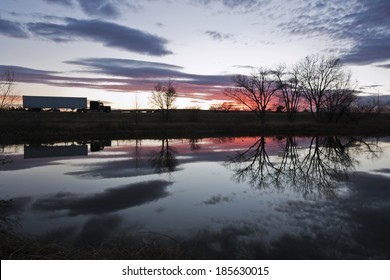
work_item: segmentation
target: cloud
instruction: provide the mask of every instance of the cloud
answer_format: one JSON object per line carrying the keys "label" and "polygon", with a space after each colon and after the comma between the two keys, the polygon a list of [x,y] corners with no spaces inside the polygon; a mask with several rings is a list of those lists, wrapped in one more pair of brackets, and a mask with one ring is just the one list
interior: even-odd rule
{"label": "cloud", "polygon": [[[170,78],[174,80],[179,96],[183,97],[207,100],[212,100],[224,98],[223,92],[225,87],[231,85],[231,79],[230,75],[203,75],[193,74],[182,72],[183,68],[177,65],[139,60],[108,58],[82,58],[82,59],[67,61],[65,63],[81,67],[84,69],[78,71],[79,77],[72,76],[70,77],[65,73],[50,71],[46,71],[17,66],[5,65],[0,65],[0,71],[9,70],[15,73],[15,78],[16,82],[45,84],[54,86],[99,89],[116,92],[152,91],[156,83],[160,81],[165,81]],[[90,74],[98,74],[100,77],[92,78]],[[89,77],[83,77],[83,73],[88,74]]]}
{"label": "cloud", "polygon": [[363,0],[347,1],[340,2],[336,0],[322,1],[314,1],[301,2],[302,4],[289,11],[285,11],[292,16],[279,24],[279,28],[291,34],[306,37],[327,36],[331,38],[333,43],[342,55],[343,61],[350,64],[360,65],[364,65],[386,61],[390,59],[390,20],[387,21],[390,10],[390,2],[386,0],[379,0],[367,1]]}
{"label": "cloud", "polygon": [[121,210],[137,206],[161,199],[169,195],[166,188],[173,183],[171,182],[159,180],[151,181],[130,184],[126,186],[106,189],[105,191],[99,193],[91,194],[59,193],[48,197],[37,200],[33,205],[33,209],[52,212],[53,211],[67,210],[70,216],[93,214],[99,215],[105,213],[115,212]]}
{"label": "cloud", "polygon": [[[230,75],[205,75],[191,74],[183,72],[181,66],[169,64],[136,60],[107,58],[85,58],[66,62],[66,63],[81,66],[85,68],[85,72],[112,76],[129,78],[126,85],[120,86],[112,90],[124,91],[139,90],[145,90],[149,91],[153,89],[155,83],[162,80],[173,79],[177,87],[179,95],[183,97],[194,97],[204,99],[220,99],[223,88],[231,84],[231,80]],[[201,96],[196,95],[200,93],[205,94]]]}
{"label": "cloud", "polygon": [[136,60],[126,59],[104,58],[85,58],[77,60],[67,61],[65,63],[82,66],[87,68],[86,72],[90,72],[94,73],[105,74],[113,76],[118,76],[135,78],[139,77],[147,78],[150,77],[158,78],[165,77],[181,75],[179,71],[182,67],[175,65],[170,64],[153,62]]}
{"label": "cloud", "polygon": [[84,12],[88,15],[93,16],[99,16],[111,18],[115,18],[119,16],[120,14],[120,9],[118,5],[117,1],[105,0],[96,0],[92,1],[88,0],[78,0],[79,4]]}
{"label": "cloud", "polygon": [[86,15],[96,18],[96,17],[101,18],[117,18],[121,16],[123,12],[123,10],[127,8],[134,11],[137,11],[143,7],[136,1],[131,1],[131,2],[124,0],[92,0],[94,1],[88,0],[42,0],[49,4],[55,4],[60,5],[66,7],[75,7],[77,4]]}
{"label": "cloud", "polygon": [[73,6],[73,1],[71,0],[44,0],[46,3],[51,4],[56,4],[61,5],[67,7]]}
{"label": "cloud", "polygon": [[126,59],[104,58],[85,58],[77,60],[69,61],[65,63],[77,65],[89,68],[88,72],[132,78],[152,79],[154,83],[157,80],[171,78],[175,80],[175,78],[179,84],[179,80],[192,84],[201,85],[225,85],[230,82],[230,76],[226,75],[207,75],[189,74],[181,71],[183,67],[176,65],[145,61]]}
{"label": "cloud", "polygon": [[113,23],[97,20],[81,20],[69,18],[66,18],[64,24],[59,24],[42,22],[30,23],[27,25],[30,32],[39,37],[56,42],[67,42],[86,39],[102,43],[103,45],[141,54],[160,56],[171,54],[173,53],[166,49],[167,40],[161,37],[139,30]]}
{"label": "cloud", "polygon": [[24,30],[22,25],[19,23],[7,20],[1,19],[0,20],[0,34],[10,37],[17,38],[28,38],[28,33]]}
{"label": "cloud", "polygon": [[234,37],[232,34],[228,33],[223,33],[215,31],[208,30],[203,33],[209,36],[213,39],[219,41],[227,40],[231,40],[235,38]]}
{"label": "cloud", "polygon": [[[217,5],[222,6],[226,12],[230,12],[232,9],[235,12],[249,13],[261,9],[271,3],[271,0],[197,0],[196,2],[197,4],[206,6]],[[193,1],[190,2],[193,3]]]}

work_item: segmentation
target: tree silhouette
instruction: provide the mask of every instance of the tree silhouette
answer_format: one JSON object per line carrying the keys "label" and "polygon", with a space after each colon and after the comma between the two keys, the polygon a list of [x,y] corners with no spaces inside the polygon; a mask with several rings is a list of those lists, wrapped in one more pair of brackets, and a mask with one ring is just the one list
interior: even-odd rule
{"label": "tree silhouette", "polygon": [[177,97],[177,93],[174,84],[173,80],[168,79],[168,82],[164,83],[159,83],[154,86],[154,90],[151,95],[149,100],[152,105],[160,109],[162,114],[162,119],[166,122],[169,118],[169,112],[174,106],[175,101]]}
{"label": "tree silhouette", "polygon": [[10,71],[7,71],[0,75],[0,111],[3,110],[7,109],[12,105],[16,98],[15,94],[14,96],[14,92],[15,82],[14,73]]}
{"label": "tree silhouette", "polygon": [[254,72],[251,76],[239,75],[234,76],[231,80],[235,83],[234,87],[228,88],[225,91],[225,95],[231,98],[237,102],[243,105],[256,114],[260,119],[263,124],[265,121],[265,114],[268,105],[271,100],[271,98],[276,92],[278,90],[277,83],[272,74],[271,70],[263,68],[259,68],[258,72]]}
{"label": "tree silhouette", "polygon": [[343,114],[349,109],[356,96],[356,91],[355,91],[351,81],[351,74],[345,71],[342,66],[341,60],[333,56],[315,55],[304,58],[298,65],[298,78],[302,92],[309,105],[311,113],[315,120],[320,121],[322,112],[326,112],[328,115],[328,121],[338,121]]}
{"label": "tree silhouette", "polygon": [[283,65],[276,68],[273,72],[276,78],[278,85],[278,87],[281,93],[281,99],[289,121],[292,122],[295,120],[302,94],[302,92],[298,76],[298,68],[294,67],[290,69]]}

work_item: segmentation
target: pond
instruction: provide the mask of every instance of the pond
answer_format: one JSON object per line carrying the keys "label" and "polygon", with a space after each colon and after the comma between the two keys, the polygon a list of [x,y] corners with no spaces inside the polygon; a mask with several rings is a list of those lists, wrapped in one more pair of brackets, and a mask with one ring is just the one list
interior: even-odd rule
{"label": "pond", "polygon": [[192,139],[137,139],[14,145],[2,146],[0,156],[0,200],[7,201],[1,210],[1,228],[48,240],[68,242],[77,246],[99,246],[121,236],[152,240],[162,244],[177,243],[191,253],[191,258],[214,259],[390,259],[390,138],[334,137],[260,137],[247,137]]}

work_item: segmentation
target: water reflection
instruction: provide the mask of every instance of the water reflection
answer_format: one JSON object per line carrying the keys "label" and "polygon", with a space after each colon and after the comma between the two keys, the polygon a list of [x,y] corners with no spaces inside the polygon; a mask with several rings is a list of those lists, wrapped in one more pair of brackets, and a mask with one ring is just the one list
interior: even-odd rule
{"label": "water reflection", "polygon": [[38,146],[32,145],[24,145],[24,158],[27,159],[41,158],[54,157],[65,157],[84,156],[88,156],[88,149],[87,145],[36,145]]}
{"label": "water reflection", "polygon": [[114,212],[148,203],[165,197],[169,195],[166,188],[173,183],[167,181],[155,180],[156,181],[141,182],[113,188],[109,188],[102,192],[91,194],[83,194],[63,192],[48,196],[37,200],[32,206],[34,210],[46,211],[49,212],[65,210],[67,211],[67,215],[71,216],[91,214],[100,214]]}
{"label": "water reflection", "polygon": [[380,150],[378,144],[365,142],[362,139],[350,137],[338,137],[334,136],[324,137],[316,136],[311,138],[308,145],[303,148],[299,147],[296,137],[288,137],[281,141],[282,149],[277,157],[271,157],[268,155],[265,137],[262,136],[247,149],[239,152],[226,163],[226,166],[234,172],[234,180],[237,182],[247,182],[254,187],[261,189],[275,188],[280,189],[290,188],[300,193],[305,197],[311,196],[316,197],[324,196],[330,198],[335,197],[335,192],[340,183],[347,180],[348,172],[355,168],[357,161],[353,158],[353,154],[364,152],[371,158],[379,156]]}
{"label": "water reflection", "polygon": [[[74,157],[24,159],[24,145],[5,147],[1,153],[9,164],[0,165],[0,198],[11,203],[0,204],[0,230],[8,230],[17,223],[16,231],[48,240],[69,242],[77,246],[111,244],[119,236],[136,243],[145,240],[164,245],[175,239],[174,246],[180,244],[179,253],[187,258],[206,259],[269,259],[390,258],[390,245],[387,241],[390,231],[390,181],[388,159],[390,152],[390,141],[349,137],[260,137],[191,139],[165,139],[153,140],[141,139],[121,140],[98,144],[92,149],[92,141],[76,144],[87,145],[91,150],[88,156]],[[164,173],[175,176],[175,180],[167,179]],[[62,146],[62,143],[49,146]]]}
{"label": "water reflection", "polygon": [[178,154],[177,150],[169,145],[169,140],[167,139],[162,139],[161,141],[161,145],[159,150],[151,152],[149,160],[156,173],[160,174],[163,173],[171,173],[175,171],[178,164],[178,162],[176,158],[177,153]]}
{"label": "water reflection", "polygon": [[11,157],[5,153],[4,149],[6,148],[4,147],[6,146],[2,145],[0,151],[0,166],[3,165],[5,165],[11,163],[12,161]]}
{"label": "water reflection", "polygon": [[95,141],[90,141],[90,151],[93,152],[103,151],[105,147],[110,147],[111,145],[111,140],[93,140]]}

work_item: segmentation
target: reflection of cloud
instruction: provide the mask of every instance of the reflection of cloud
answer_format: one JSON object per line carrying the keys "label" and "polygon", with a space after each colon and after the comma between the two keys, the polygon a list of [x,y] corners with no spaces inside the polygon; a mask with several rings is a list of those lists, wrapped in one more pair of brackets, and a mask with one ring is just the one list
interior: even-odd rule
{"label": "reflection of cloud", "polygon": [[234,199],[231,197],[223,196],[220,194],[213,196],[209,199],[203,202],[206,205],[214,205],[223,202],[230,202]]}
{"label": "reflection of cloud", "polygon": [[384,168],[380,169],[374,170],[374,172],[385,173],[389,173],[390,175],[390,168]]}
{"label": "reflection of cloud", "polygon": [[76,245],[85,246],[97,246],[101,245],[105,241],[112,237],[113,233],[117,231],[123,220],[119,215],[102,215],[98,216],[95,216],[89,219],[87,219],[85,223],[79,227],[75,225],[66,226],[57,228],[49,231],[40,239],[51,242],[64,242],[71,243]]}
{"label": "reflection of cloud", "polygon": [[82,226],[81,231],[76,238],[75,243],[86,246],[86,244],[91,245],[99,245],[105,240],[109,238],[112,232],[116,230],[121,223],[123,219],[116,215],[102,215],[104,216],[94,217],[91,218]]}
{"label": "reflection of cloud", "polygon": [[243,259],[245,249],[246,247],[243,238],[249,237],[257,233],[257,229],[255,225],[227,225],[217,231],[213,231],[208,228],[201,229],[194,231],[194,235],[182,242],[183,246],[193,253],[193,257],[196,259]]}
{"label": "reflection of cloud", "polygon": [[356,172],[351,179],[351,183],[350,187],[351,193],[349,197],[341,200],[341,204],[350,215],[352,220],[356,222],[359,226],[356,227],[352,233],[354,238],[355,243],[360,245],[360,249],[367,255],[367,258],[390,258],[390,243],[387,241],[390,235],[390,178],[386,176],[361,172]]}
{"label": "reflection of cloud", "polygon": [[[355,199],[357,204],[360,204],[356,201],[365,201],[365,203],[373,202],[373,199],[383,200],[384,198],[386,201],[389,196],[390,198],[390,178],[386,176],[367,173],[361,172],[355,172],[351,178],[353,195],[352,198]],[[386,168],[387,169],[381,169],[382,171],[389,172],[390,170]]]}
{"label": "reflection of cloud", "polygon": [[44,198],[37,200],[33,205],[33,209],[45,211],[53,211],[68,210],[70,216],[85,214],[99,214],[117,211],[141,205],[160,199],[169,195],[165,188],[173,183],[165,181],[156,180],[139,183],[136,183],[125,186],[107,189],[103,192],[94,194],[88,194],[60,193]]}
{"label": "reflection of cloud", "polygon": [[130,159],[118,160],[111,161],[107,159],[105,162],[100,162],[89,164],[82,164],[85,170],[75,171],[66,173],[64,174],[68,175],[78,176],[82,178],[120,178],[140,176],[154,174],[154,169],[152,168],[142,160],[137,161],[136,159]]}

